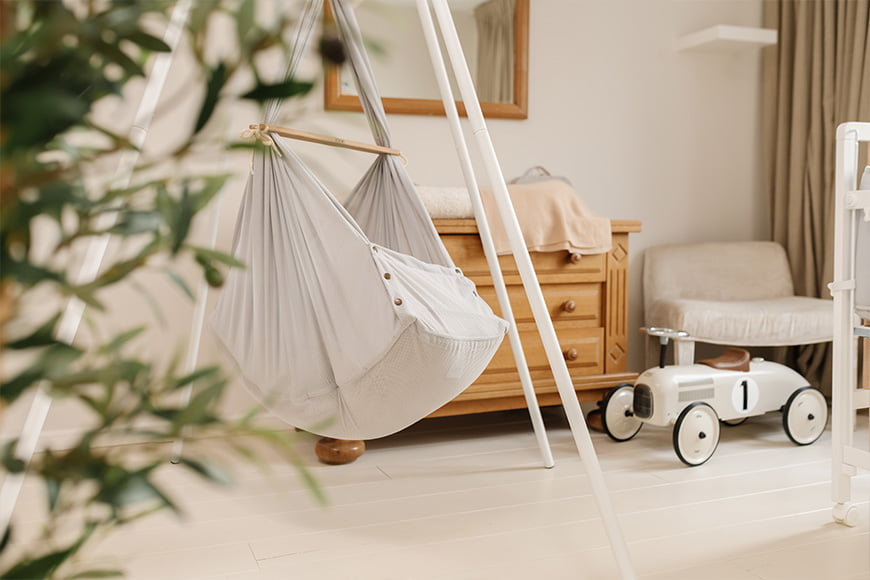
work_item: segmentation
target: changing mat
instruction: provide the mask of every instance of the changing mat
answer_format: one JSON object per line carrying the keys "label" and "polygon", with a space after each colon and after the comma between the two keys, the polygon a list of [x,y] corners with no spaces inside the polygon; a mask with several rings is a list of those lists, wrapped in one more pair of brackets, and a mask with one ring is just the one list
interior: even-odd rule
{"label": "changing mat", "polygon": [[427,186],[417,185],[417,191],[427,211],[432,219],[473,219],[474,215],[472,206],[467,189],[463,187],[437,186]]}

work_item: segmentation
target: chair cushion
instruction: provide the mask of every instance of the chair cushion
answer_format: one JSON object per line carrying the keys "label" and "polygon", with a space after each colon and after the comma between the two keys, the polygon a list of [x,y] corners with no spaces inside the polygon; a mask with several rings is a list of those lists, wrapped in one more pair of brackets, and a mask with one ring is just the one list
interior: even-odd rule
{"label": "chair cushion", "polygon": [[721,301],[682,299],[656,301],[647,315],[647,325],[664,327],[687,331],[696,341],[712,343],[748,346],[777,346],[807,344],[831,341],[833,336],[833,304],[831,300],[806,297],[790,296],[770,299],[738,301]]}
{"label": "chair cushion", "polygon": [[784,248],[778,243],[766,241],[735,241],[731,242],[708,242],[664,245],[647,248],[644,254],[643,282],[645,311],[649,312],[652,305],[660,300],[761,300],[795,295],[790,269]]}

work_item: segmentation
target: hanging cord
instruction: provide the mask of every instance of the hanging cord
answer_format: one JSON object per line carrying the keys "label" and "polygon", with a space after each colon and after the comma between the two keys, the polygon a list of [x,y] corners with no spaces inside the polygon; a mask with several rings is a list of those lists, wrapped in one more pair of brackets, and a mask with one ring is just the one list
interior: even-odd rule
{"label": "hanging cord", "polygon": [[[307,50],[310,38],[319,21],[323,0],[308,0],[294,30],[293,43],[286,55],[287,65],[282,80],[287,81],[293,78]],[[267,124],[274,123],[279,115],[282,104],[281,100],[276,99],[268,102],[265,108],[263,122]]]}
{"label": "hanging cord", "polygon": [[[274,139],[272,138],[267,129],[263,129],[260,125],[250,125],[248,129],[243,130],[240,134],[240,138],[244,140],[255,140],[267,147],[271,147],[275,151],[279,157],[284,157],[283,156]],[[251,175],[254,175],[254,152],[252,149],[249,162]]]}
{"label": "hanging cord", "polygon": [[278,150],[275,142],[266,129],[262,129],[257,125],[250,125],[248,129],[243,130],[240,135],[240,138],[246,140],[259,140],[264,145],[273,147],[280,156],[282,154]]}

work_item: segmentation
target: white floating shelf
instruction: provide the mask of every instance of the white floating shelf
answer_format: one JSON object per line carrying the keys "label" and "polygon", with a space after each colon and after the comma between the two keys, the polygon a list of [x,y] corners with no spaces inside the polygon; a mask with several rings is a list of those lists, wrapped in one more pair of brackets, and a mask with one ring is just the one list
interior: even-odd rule
{"label": "white floating shelf", "polygon": [[776,44],[778,34],[775,29],[726,25],[717,25],[685,36],[679,39],[676,44],[677,50],[715,50],[728,48],[751,47],[758,47]]}

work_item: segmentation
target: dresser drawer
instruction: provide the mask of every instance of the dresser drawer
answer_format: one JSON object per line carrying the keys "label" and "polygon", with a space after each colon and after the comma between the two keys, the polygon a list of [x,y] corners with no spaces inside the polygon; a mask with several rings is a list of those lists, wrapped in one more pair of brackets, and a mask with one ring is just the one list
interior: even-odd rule
{"label": "dresser drawer", "polygon": [[[585,255],[575,262],[567,251],[555,252],[530,252],[531,260],[540,284],[553,283],[604,282],[607,266],[607,254]],[[457,266],[462,269],[464,274],[480,285],[492,285],[491,276],[481,242],[477,235],[453,235],[441,237],[445,246]],[[499,261],[506,284],[521,284],[521,279],[512,255],[499,256]]]}
{"label": "dresser drawer", "polygon": [[[597,283],[582,283],[580,284],[549,284],[541,287],[550,318],[555,322],[563,320],[582,321],[588,326],[602,326],[602,285]],[[506,286],[514,317],[518,322],[535,320],[528,300],[521,285]],[[477,288],[479,295],[487,302],[496,314],[501,314],[495,290],[493,286],[481,286]]]}
{"label": "dresser drawer", "polygon": [[[576,322],[554,322],[560,350],[571,374],[594,374],[604,372],[604,334],[602,328],[585,327]],[[530,370],[550,370],[544,347],[535,324],[526,322],[517,324],[524,353]],[[483,378],[489,373],[516,372],[516,366],[510,343],[507,337],[491,361]]]}

